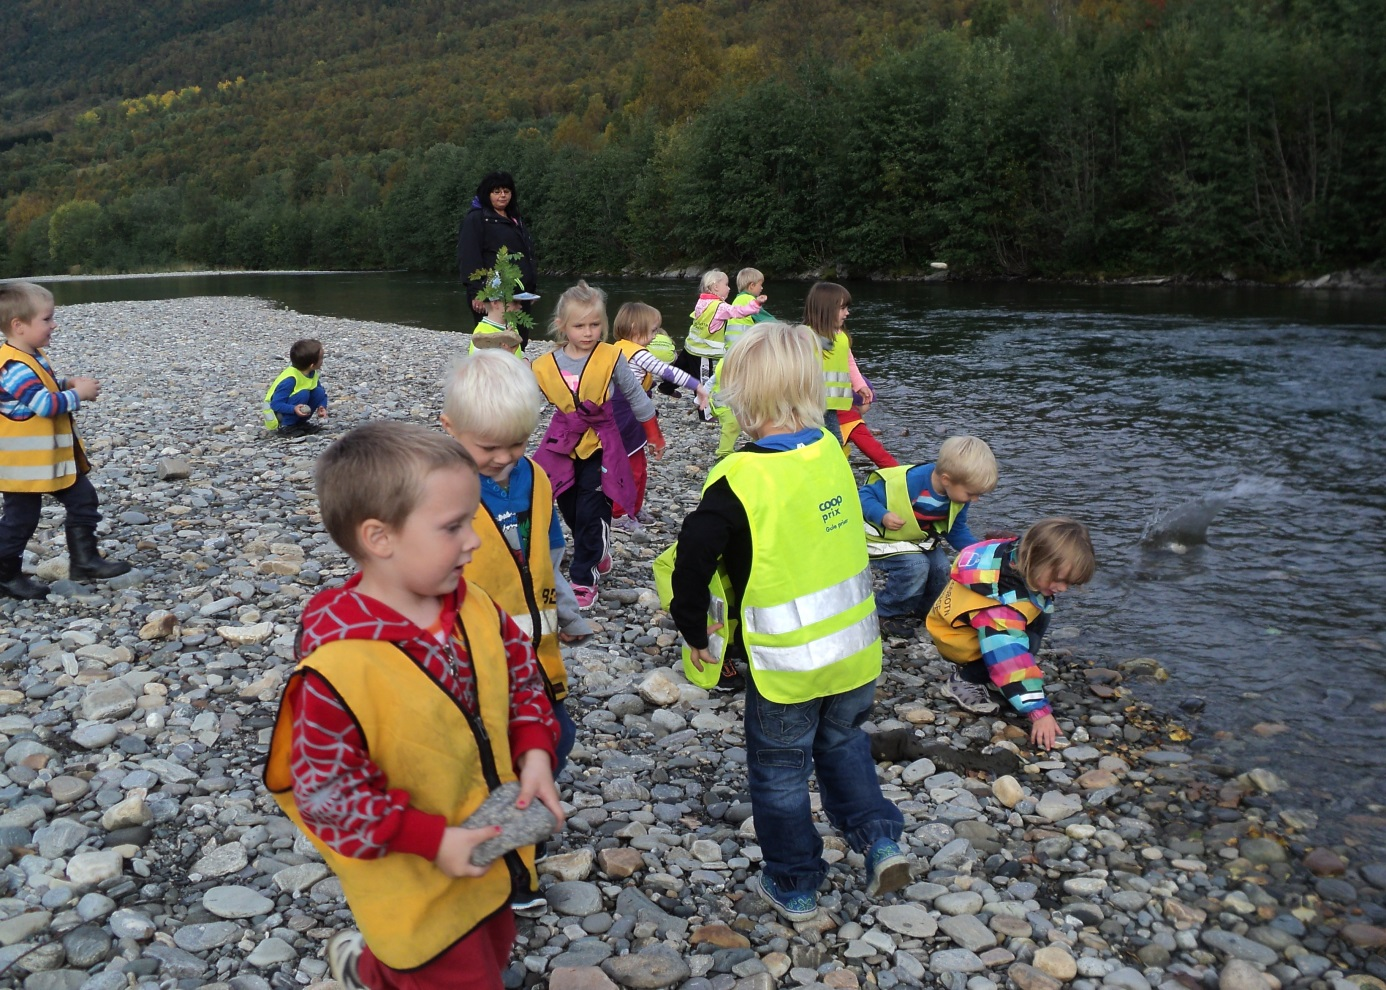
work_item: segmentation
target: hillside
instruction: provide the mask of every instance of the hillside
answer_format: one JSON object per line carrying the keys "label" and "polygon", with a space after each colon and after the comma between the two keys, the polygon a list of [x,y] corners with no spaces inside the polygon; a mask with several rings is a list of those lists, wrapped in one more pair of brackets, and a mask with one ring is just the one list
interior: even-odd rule
{"label": "hillside", "polygon": [[1052,274],[1164,270],[1278,275],[1375,262],[1386,252],[1384,56],[1356,26],[1386,14],[1386,1],[1002,0],[712,0],[700,4],[626,0],[379,3],[110,1],[91,19],[86,4],[18,0],[18,47],[0,68],[0,274],[186,266],[450,268],[452,234],[478,176],[493,166],[514,171],[547,268],[653,268],[680,262],[756,263],[781,272],[827,265],[849,271],[909,272],[942,252],[972,274]]}

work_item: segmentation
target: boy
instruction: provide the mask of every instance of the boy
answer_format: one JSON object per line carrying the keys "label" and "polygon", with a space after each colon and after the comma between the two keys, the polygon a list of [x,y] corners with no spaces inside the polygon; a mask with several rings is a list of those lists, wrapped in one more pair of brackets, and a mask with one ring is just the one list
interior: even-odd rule
{"label": "boy", "polygon": [[[733,452],[741,433],[741,429],[730,409],[717,394],[720,389],[722,360],[719,360],[714,375],[713,397],[711,407],[719,422],[720,434],[715,456],[719,459]],[[747,267],[737,273],[738,294],[732,304],[733,308],[747,309],[753,304],[763,303],[768,298],[763,294],[764,276],[759,270]],[[760,309],[749,315],[736,316],[728,319],[724,331],[725,348],[728,353],[747,329],[756,323],[778,321],[767,311]]]}
{"label": "boy", "polygon": [[317,339],[300,339],[293,344],[289,356],[290,363],[271,384],[265,396],[262,412],[264,427],[282,436],[300,436],[318,433],[322,427],[311,422],[315,414],[319,420],[327,417],[327,399],[325,390],[318,379],[324,355],[323,345]]}
{"label": "boy", "polygon": [[699,506],[684,519],[673,571],[670,612],[688,647],[694,669],[719,662],[708,642],[724,623],[708,623],[709,585],[721,565],[728,604],[739,621],[726,652],[747,663],[745,718],[748,782],[765,860],[758,891],[778,914],[793,922],[807,921],[817,912],[817,888],[827,869],[810,808],[808,776],[816,772],[827,818],[866,859],[868,896],[896,890],[910,881],[909,863],[898,844],[904,817],[881,793],[868,739],[859,727],[869,711],[882,663],[882,651],[852,472],[840,448],[823,430],[823,389],[819,345],[809,328],[768,322],[749,329],[726,358],[723,393],[753,442],[720,462],[710,471]]}
{"label": "boy", "polygon": [[978,542],[966,524],[969,505],[996,487],[999,468],[987,443],[973,436],[956,436],[945,439],[934,464],[896,466],[871,473],[858,493],[867,531],[867,549],[873,564],[885,574],[885,584],[878,597],[882,634],[894,637],[911,637],[948,580],[950,562],[940,540],[944,539],[956,550]]}
{"label": "boy", "polygon": [[515,933],[507,902],[515,879],[532,873],[532,848],[509,852],[484,869],[470,863],[472,850],[500,830],[458,827],[501,783],[519,779],[518,808],[537,798],[563,822],[552,774],[558,732],[529,639],[483,591],[461,577],[480,541],[471,525],[478,505],[478,470],[460,444],[418,425],[378,422],[355,429],[332,444],[317,462],[316,485],[324,527],[361,568],[344,586],[316,593],[304,610],[298,641],[298,665],[285,688],[266,768],[266,787],[336,872],[361,933],[341,932],[326,947],[334,977],[347,988],[470,987],[499,990]]}
{"label": "boy", "polygon": [[95,530],[100,520],[98,496],[88,477],[90,466],[76,432],[72,414],[85,402],[94,401],[102,391],[98,381],[85,376],[58,380],[43,353],[56,327],[53,296],[47,289],[29,282],[0,283],[0,326],[6,342],[0,348],[0,492],[4,493],[0,530],[0,592],[16,599],[38,599],[48,595],[48,586],[22,573],[23,551],[38,526],[43,495],[48,493],[64,505],[70,576],[73,580],[110,578],[129,572],[130,564],[105,560],[98,550]]}
{"label": "boy", "polygon": [[[574,641],[592,634],[560,569],[565,543],[547,474],[524,453],[527,442],[537,426],[543,399],[532,372],[524,362],[505,351],[483,350],[460,360],[445,391],[441,425],[473,458],[480,473],[481,510],[475,523],[481,543],[463,574],[492,596],[536,646],[542,678],[560,730],[555,773],[561,771],[574,744],[576,728],[564,705],[569,683],[559,641]],[[511,906],[521,915],[543,905],[543,899],[527,887],[517,892]]]}
{"label": "boy", "polygon": [[927,629],[941,655],[957,665],[942,692],[968,711],[987,715],[999,709],[985,687],[990,681],[1014,707],[1031,721],[1030,742],[1047,750],[1053,746],[1058,729],[1036,660],[1057,594],[1089,581],[1095,569],[1095,556],[1087,528],[1073,519],[1051,518],[1036,522],[1022,537],[989,540],[964,549],[957,558],[949,582],[927,616]]}

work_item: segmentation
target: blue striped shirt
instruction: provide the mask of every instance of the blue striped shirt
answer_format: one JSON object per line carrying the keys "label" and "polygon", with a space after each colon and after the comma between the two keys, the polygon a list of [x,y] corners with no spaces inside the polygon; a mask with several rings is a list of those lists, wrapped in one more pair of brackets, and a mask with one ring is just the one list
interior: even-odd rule
{"label": "blue striped shirt", "polygon": [[[0,370],[0,413],[12,420],[23,421],[35,416],[50,418],[75,411],[80,407],[80,400],[75,390],[51,392],[24,362],[10,360]],[[62,386],[64,380],[58,378],[45,358],[38,353],[33,358]]]}

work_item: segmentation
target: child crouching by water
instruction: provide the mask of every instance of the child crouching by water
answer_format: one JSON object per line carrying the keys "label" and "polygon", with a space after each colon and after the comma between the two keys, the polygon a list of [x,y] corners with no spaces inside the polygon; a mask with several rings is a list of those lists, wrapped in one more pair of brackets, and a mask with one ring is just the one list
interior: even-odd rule
{"label": "child crouching by water", "polygon": [[817,911],[817,888],[827,869],[810,807],[808,777],[816,772],[824,811],[853,849],[865,856],[868,896],[895,890],[910,881],[909,863],[899,845],[903,816],[881,793],[867,737],[859,727],[871,706],[882,665],[882,651],[854,477],[839,444],[824,431],[821,348],[811,329],[768,322],[749,329],[727,356],[723,368],[723,395],[753,442],[720,461],[709,474],[699,506],[684,519],[672,576],[671,614],[690,651],[694,668],[731,662],[709,649],[710,636],[724,626],[708,622],[711,581],[720,570],[729,593],[727,607],[737,620],[727,654],[747,662],[745,721],[748,781],[764,856],[758,890],[778,914],[793,922],[809,920]]}

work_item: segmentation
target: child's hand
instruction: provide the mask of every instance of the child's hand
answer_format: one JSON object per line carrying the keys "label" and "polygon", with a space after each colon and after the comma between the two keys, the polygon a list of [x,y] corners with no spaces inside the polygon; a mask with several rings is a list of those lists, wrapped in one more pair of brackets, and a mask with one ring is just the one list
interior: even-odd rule
{"label": "child's hand", "polygon": [[898,530],[903,527],[904,523],[900,516],[892,512],[888,511],[883,516],[881,522],[883,528],[887,530]]}
{"label": "child's hand", "polygon": [[447,876],[454,878],[483,876],[490,867],[478,867],[472,864],[470,859],[472,852],[479,844],[500,834],[502,830],[498,825],[475,829],[465,829],[458,827],[448,827],[444,831],[438,854],[433,864]]}
{"label": "child's hand", "polygon": [[864,417],[870,410],[872,403],[872,401],[868,398],[859,402],[860,414]]}
{"label": "child's hand", "polygon": [[324,405],[324,407],[319,407],[317,411],[317,415],[319,419],[325,419],[327,416],[327,409]]}
{"label": "child's hand", "polygon": [[1032,744],[1048,751],[1053,747],[1055,740],[1059,733],[1059,728],[1055,717],[1051,714],[1032,722],[1030,740]]}
{"label": "child's hand", "polygon": [[82,376],[76,376],[68,379],[66,383],[69,389],[75,391],[81,401],[93,401],[99,396],[101,389],[100,383],[96,379]]}
{"label": "child's hand", "polygon": [[309,417],[312,411],[310,407],[306,404],[297,404],[294,408],[295,414],[301,418]]}
{"label": "child's hand", "polygon": [[710,394],[706,386],[699,384],[695,389],[695,401],[699,410],[706,410],[710,401]]}
{"label": "child's hand", "polygon": [[[710,648],[690,648],[690,659],[696,670],[702,671],[706,665],[717,665],[719,662],[716,656],[711,653]],[[708,637],[723,628],[723,623],[715,623],[707,627]]]}
{"label": "child's hand", "polygon": [[864,414],[866,408],[869,408],[873,398],[873,392],[869,387],[856,390],[854,392],[858,404],[862,406]]}
{"label": "child's hand", "polygon": [[521,790],[515,806],[521,809],[528,807],[530,802],[536,798],[553,813],[557,823],[556,828],[562,828],[565,818],[554,781],[548,752],[541,749],[534,749],[521,754],[518,762],[520,767],[519,778]]}
{"label": "child's hand", "polygon": [[756,297],[756,301],[761,304],[764,304],[768,298],[766,294],[762,294]]}

